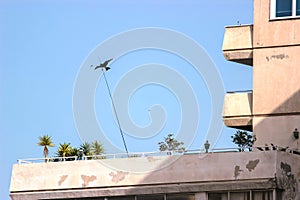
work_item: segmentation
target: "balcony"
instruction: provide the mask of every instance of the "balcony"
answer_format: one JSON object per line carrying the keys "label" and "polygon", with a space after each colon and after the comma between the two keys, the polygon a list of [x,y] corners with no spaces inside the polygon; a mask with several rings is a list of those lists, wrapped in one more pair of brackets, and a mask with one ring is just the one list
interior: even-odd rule
{"label": "balcony", "polygon": [[231,26],[225,27],[225,32],[222,49],[224,57],[229,61],[233,61],[239,63],[248,65],[252,66],[253,64],[253,25],[242,25],[240,26]]}
{"label": "balcony", "polygon": [[230,92],[225,95],[223,109],[223,114],[222,112],[224,124],[229,127],[236,128],[249,131],[252,131],[252,91],[244,91],[242,92]]}

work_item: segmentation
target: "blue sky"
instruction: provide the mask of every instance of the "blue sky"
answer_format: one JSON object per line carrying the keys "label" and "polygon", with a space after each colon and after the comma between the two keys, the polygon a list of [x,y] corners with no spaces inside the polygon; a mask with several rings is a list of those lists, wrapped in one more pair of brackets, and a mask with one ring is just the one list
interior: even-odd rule
{"label": "blue sky", "polygon": [[[8,199],[9,187],[12,166],[19,158],[42,157],[42,148],[36,145],[38,136],[45,134],[51,135],[56,146],[64,142],[70,142],[75,148],[81,144],[82,133],[78,133],[73,117],[73,110],[72,106],[74,86],[80,69],[93,50],[107,39],[126,31],[148,27],[154,27],[171,30],[181,33],[192,39],[204,48],[214,62],[223,82],[225,91],[246,90],[252,88],[252,68],[227,61],[223,58],[221,49],[225,26],[236,25],[238,21],[243,24],[252,23],[253,13],[253,0],[233,0],[223,1],[219,0],[203,1],[196,0],[180,1],[169,0],[155,1],[151,0],[71,1],[15,1],[1,0],[0,5],[0,154],[0,199],[4,200]],[[177,72],[189,83],[195,92],[199,107],[200,113],[199,129],[189,149],[196,149],[202,147],[203,134],[209,125],[211,116],[211,109],[210,92],[207,88],[205,77],[197,76],[192,66],[181,58],[168,52],[150,49],[142,49],[122,56],[111,63],[112,70],[106,73],[113,93],[119,81],[129,72],[144,64],[155,63],[165,65]],[[155,136],[148,138],[131,137],[129,133],[125,135],[129,151],[157,151],[157,142],[169,133],[176,134],[181,122],[181,113],[176,94],[158,84],[149,84],[136,90],[128,101],[128,107],[132,121],[140,127],[144,127],[151,124],[148,112],[153,105],[160,105],[164,108],[166,115],[166,122],[159,132]],[[121,139],[112,112],[111,104],[103,78],[99,78],[95,98],[95,114],[105,134],[114,145],[122,149]],[[230,137],[235,130],[224,127],[215,147],[233,147]],[[56,147],[50,149],[50,155],[55,155]]]}

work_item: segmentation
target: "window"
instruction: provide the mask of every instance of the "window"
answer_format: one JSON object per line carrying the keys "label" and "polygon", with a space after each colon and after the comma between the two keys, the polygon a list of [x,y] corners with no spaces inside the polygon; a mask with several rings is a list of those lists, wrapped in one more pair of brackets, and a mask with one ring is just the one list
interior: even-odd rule
{"label": "window", "polygon": [[273,200],[273,191],[269,190],[271,191],[253,191],[252,196],[253,200]]}
{"label": "window", "polygon": [[292,16],[292,0],[276,0],[276,17],[281,17]]}
{"label": "window", "polygon": [[297,0],[296,3],[296,15],[299,16],[300,16],[300,0]]}
{"label": "window", "polygon": [[250,191],[246,191],[242,192],[231,192],[215,193],[209,193],[208,196],[208,200],[250,200]]}
{"label": "window", "polygon": [[[195,195],[193,194],[165,194],[167,195],[163,194],[159,194],[155,195],[139,195],[137,196],[137,200],[195,200]],[[109,198],[108,200],[110,200]]]}
{"label": "window", "polygon": [[300,16],[300,0],[271,0],[271,19],[281,18],[292,17]]}
{"label": "window", "polygon": [[167,194],[167,198],[165,199],[170,200],[195,200],[195,196],[192,194]]}
{"label": "window", "polygon": [[141,195],[137,196],[137,200],[163,200],[165,199],[165,195],[163,194],[159,194],[155,195]]}
{"label": "window", "polygon": [[104,200],[135,200],[135,196],[121,196],[117,197],[112,197],[104,198]]}
{"label": "window", "polygon": [[250,192],[231,192],[230,195],[230,200],[250,200]]}
{"label": "window", "polygon": [[[220,192],[208,193],[208,200],[273,200],[273,190],[253,190],[251,191],[246,191],[236,192],[236,191]],[[281,195],[282,194],[278,193],[277,194],[278,199],[282,199],[280,197]]]}
{"label": "window", "polygon": [[209,193],[208,196],[208,200],[228,200],[228,193],[227,192],[225,193]]}

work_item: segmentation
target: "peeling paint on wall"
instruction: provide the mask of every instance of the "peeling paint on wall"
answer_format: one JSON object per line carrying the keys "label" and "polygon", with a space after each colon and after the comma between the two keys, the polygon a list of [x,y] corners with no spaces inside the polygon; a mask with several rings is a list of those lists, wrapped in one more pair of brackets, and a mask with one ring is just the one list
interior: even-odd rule
{"label": "peeling paint on wall", "polygon": [[97,179],[97,177],[93,175],[92,176],[82,175],[81,176],[82,181],[83,179],[82,187],[85,187],[89,185],[89,183]]}
{"label": "peeling paint on wall", "polygon": [[160,160],[160,159],[152,157],[147,157],[147,160],[150,162],[154,162],[158,160]]}
{"label": "peeling paint on wall", "polygon": [[246,167],[248,170],[250,172],[255,169],[259,162],[259,159],[255,159],[257,160],[250,160],[246,166]]}
{"label": "peeling paint on wall", "polygon": [[108,174],[111,176],[112,176],[112,182],[117,183],[124,180],[125,178],[129,173],[127,172],[117,171],[117,173],[112,172]]}
{"label": "peeling paint on wall", "polygon": [[[250,172],[256,168],[260,160],[258,159],[254,160],[249,160],[249,161],[246,165],[246,167],[248,170]],[[234,169],[234,176],[236,180],[237,180],[241,173],[241,172],[245,171],[238,165],[236,165]]]}
{"label": "peeling paint on wall", "polygon": [[281,173],[278,178],[278,184],[283,190],[284,188],[283,199],[284,200],[295,200],[298,193],[297,181],[294,175],[295,174],[292,174],[291,166],[287,163],[285,163],[281,162],[280,166],[281,170]]}
{"label": "peeling paint on wall", "polygon": [[58,182],[59,187],[66,179],[67,179],[68,175],[62,175],[61,177],[60,175],[60,180]]}
{"label": "peeling paint on wall", "polygon": [[234,176],[236,180],[240,174],[243,170],[240,169],[240,166],[236,165],[234,169]]}

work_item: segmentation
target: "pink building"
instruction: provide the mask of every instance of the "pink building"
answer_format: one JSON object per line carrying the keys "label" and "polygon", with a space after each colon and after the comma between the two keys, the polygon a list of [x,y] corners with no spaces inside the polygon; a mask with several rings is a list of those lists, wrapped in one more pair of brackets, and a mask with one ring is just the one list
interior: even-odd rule
{"label": "pink building", "polygon": [[241,93],[228,93],[225,98],[224,104],[223,115],[224,122],[226,126],[247,130],[252,130],[257,139],[255,145],[260,146],[273,144],[278,146],[299,149],[299,140],[295,138],[293,132],[300,129],[300,84],[299,80],[300,74],[300,0],[254,0],[254,25],[234,26],[226,27],[225,35],[223,45],[223,53],[226,59],[253,67],[253,92]]}

